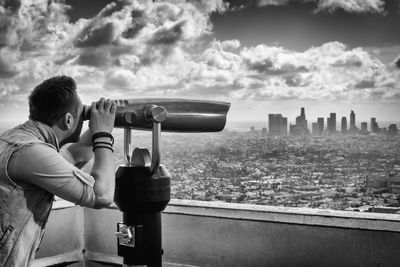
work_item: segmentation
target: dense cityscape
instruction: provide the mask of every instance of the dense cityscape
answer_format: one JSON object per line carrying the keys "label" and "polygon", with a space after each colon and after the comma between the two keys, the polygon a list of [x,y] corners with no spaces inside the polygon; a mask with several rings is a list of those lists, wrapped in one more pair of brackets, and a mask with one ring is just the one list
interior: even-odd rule
{"label": "dense cityscape", "polygon": [[[388,212],[393,213],[400,211],[400,136],[395,125],[390,125],[388,129],[378,128],[375,120],[374,131],[369,132],[364,129],[359,130],[355,125],[355,120],[350,119],[350,129],[333,132],[335,119],[328,120],[327,127],[322,131],[313,130],[311,135],[306,127],[305,116],[301,115],[296,119],[296,124],[290,126],[289,135],[282,128],[284,118],[279,114],[274,114],[278,119],[272,120],[269,114],[269,131],[264,128],[258,131],[253,126],[248,132],[235,132],[227,130],[220,133],[204,134],[182,134],[164,133],[162,139],[162,161],[172,175],[172,198],[187,199],[295,207],[303,207],[360,211]],[[151,135],[135,132],[133,146],[151,147]],[[122,144],[117,152],[119,164],[123,164]],[[122,133],[120,132],[117,138],[122,143]],[[304,109],[300,112],[304,115]]]}

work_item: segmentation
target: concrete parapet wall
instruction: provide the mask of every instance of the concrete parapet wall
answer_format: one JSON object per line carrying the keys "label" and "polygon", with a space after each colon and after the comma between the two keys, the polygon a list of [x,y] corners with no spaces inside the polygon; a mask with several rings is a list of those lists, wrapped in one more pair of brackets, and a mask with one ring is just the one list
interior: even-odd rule
{"label": "concrete parapet wall", "polygon": [[[163,229],[163,247],[165,252],[163,260],[170,263],[200,266],[397,266],[400,261],[400,216],[396,215],[290,208],[209,202],[181,200],[172,200],[162,215]],[[122,259],[116,255],[116,239],[114,235],[117,222],[121,221],[122,215],[116,208],[97,210],[85,209],[78,207],[55,209],[49,220],[47,231],[37,258],[41,262],[60,259],[60,255],[68,256],[69,251],[74,258],[71,262],[80,258],[75,253],[82,250],[81,259],[118,264],[122,263]]]}
{"label": "concrete parapet wall", "polygon": [[36,266],[47,266],[65,262],[78,262],[84,259],[83,254],[85,245],[84,238],[84,213],[82,208],[69,205],[62,205],[58,204],[58,207],[52,211],[47,223],[45,235],[38,251],[37,250],[36,259],[33,265]]}

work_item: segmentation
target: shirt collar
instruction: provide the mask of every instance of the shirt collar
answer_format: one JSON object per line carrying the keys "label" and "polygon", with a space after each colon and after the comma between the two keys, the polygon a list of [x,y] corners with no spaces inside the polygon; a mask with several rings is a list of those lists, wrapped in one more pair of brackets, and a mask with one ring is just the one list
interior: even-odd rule
{"label": "shirt collar", "polygon": [[39,139],[54,146],[58,152],[60,151],[58,139],[54,130],[48,125],[39,121],[30,120],[25,123],[30,124],[37,130],[38,136]]}

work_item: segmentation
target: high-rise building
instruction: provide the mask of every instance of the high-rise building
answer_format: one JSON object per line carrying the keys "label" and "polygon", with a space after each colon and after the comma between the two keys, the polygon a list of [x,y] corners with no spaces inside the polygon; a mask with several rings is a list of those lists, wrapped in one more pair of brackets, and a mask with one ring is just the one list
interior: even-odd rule
{"label": "high-rise building", "polygon": [[272,136],[277,136],[286,135],[287,133],[287,118],[282,117],[282,115],[280,114],[269,114],[268,116],[269,120],[268,121],[269,131],[269,135]]}
{"label": "high-rise building", "polygon": [[366,122],[362,122],[361,125],[361,133],[365,134],[368,133],[368,123]]}
{"label": "high-rise building", "polygon": [[316,122],[317,123],[312,123],[312,135],[320,135],[320,131],[318,123]]}
{"label": "high-rise building", "polygon": [[356,119],[355,114],[353,110],[351,110],[350,117],[350,129],[348,130],[352,131],[356,130]]}
{"label": "high-rise building", "polygon": [[301,135],[303,134],[303,130],[295,124],[290,124],[289,129],[289,133],[292,135]]}
{"label": "high-rise building", "polygon": [[341,120],[341,131],[342,133],[346,133],[347,131],[347,119],[344,115]]}
{"label": "high-rise building", "polygon": [[330,117],[329,117],[327,126],[328,128],[328,133],[332,134],[336,132],[336,113],[330,113]]}
{"label": "high-rise building", "polygon": [[324,118],[319,117],[317,120],[317,121],[319,128],[319,133],[320,135],[323,134],[324,130]]}
{"label": "high-rise building", "polygon": [[326,132],[329,133],[330,133],[331,118],[329,117],[327,117],[327,121]]}
{"label": "high-rise building", "polygon": [[379,126],[377,122],[376,123],[376,118],[372,117],[371,120],[370,131],[373,133],[378,133],[379,131]]}
{"label": "high-rise building", "polygon": [[397,125],[395,124],[390,124],[388,128],[388,134],[393,135],[394,135],[398,134],[399,130],[397,129]]}
{"label": "high-rise building", "polygon": [[290,131],[291,129],[290,133],[293,134],[298,135],[298,134],[302,135],[305,134],[309,134],[308,125],[305,114],[305,109],[306,108],[302,107],[300,116],[297,116],[296,119],[296,123],[293,127],[291,124]]}
{"label": "high-rise building", "polygon": [[266,137],[267,135],[267,128],[263,127],[265,128],[262,128],[262,137]]}
{"label": "high-rise building", "polygon": [[283,129],[282,132],[283,130],[282,134],[284,135],[287,135],[288,121],[287,117],[283,117],[283,126],[282,124]]}
{"label": "high-rise building", "polygon": [[268,114],[268,134],[272,136],[279,135],[279,130],[277,126],[277,123],[279,126],[279,119],[281,116],[281,114]]}

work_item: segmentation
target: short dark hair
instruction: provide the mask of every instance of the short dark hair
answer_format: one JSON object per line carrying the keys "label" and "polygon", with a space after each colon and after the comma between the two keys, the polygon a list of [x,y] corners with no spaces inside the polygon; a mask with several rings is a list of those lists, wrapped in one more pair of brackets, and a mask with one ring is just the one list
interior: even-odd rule
{"label": "short dark hair", "polygon": [[[71,77],[62,75],[53,77],[44,81],[33,89],[29,97],[29,118],[33,120],[39,121],[51,126],[55,125],[60,118],[67,112],[76,113],[77,111],[78,104],[75,81]],[[78,114],[72,114],[75,116]]]}

